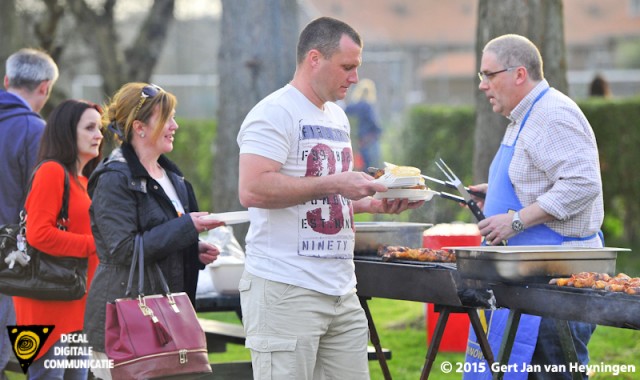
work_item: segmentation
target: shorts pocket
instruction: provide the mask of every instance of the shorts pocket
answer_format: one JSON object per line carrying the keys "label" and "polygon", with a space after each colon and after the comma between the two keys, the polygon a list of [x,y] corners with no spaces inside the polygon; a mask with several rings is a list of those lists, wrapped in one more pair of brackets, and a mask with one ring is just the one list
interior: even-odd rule
{"label": "shorts pocket", "polygon": [[[254,377],[264,380],[269,380],[273,376],[279,378],[295,378],[295,350],[297,343],[297,338],[294,336],[283,336],[259,335],[257,336],[247,336],[245,343],[245,347],[252,350],[252,360]],[[274,364],[275,359],[279,361],[276,366]]]}
{"label": "shorts pocket", "polygon": [[241,278],[239,282],[238,288],[240,292],[247,291],[251,288],[251,280]]}

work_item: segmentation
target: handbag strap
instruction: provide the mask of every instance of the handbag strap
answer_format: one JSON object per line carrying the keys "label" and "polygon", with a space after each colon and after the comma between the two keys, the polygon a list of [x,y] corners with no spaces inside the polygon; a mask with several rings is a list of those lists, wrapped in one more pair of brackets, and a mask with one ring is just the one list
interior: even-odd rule
{"label": "handbag strap", "polygon": [[[134,239],[134,248],[132,257],[132,261],[129,274],[125,297],[131,297],[136,264],[138,268],[138,296],[144,296],[144,246],[141,234],[137,234]],[[160,283],[163,291],[167,296],[170,295],[170,290],[167,282],[160,268],[156,262],[154,266],[155,266]]]}
{"label": "handbag strap", "polygon": [[[132,262],[130,268],[125,296],[125,297],[130,298],[131,296],[131,292],[133,283],[133,279],[135,272],[136,265],[138,260],[139,250],[139,242],[140,240],[139,235],[136,235],[134,239],[134,245],[132,258]],[[139,277],[139,282],[143,284],[144,278],[140,279]]]}

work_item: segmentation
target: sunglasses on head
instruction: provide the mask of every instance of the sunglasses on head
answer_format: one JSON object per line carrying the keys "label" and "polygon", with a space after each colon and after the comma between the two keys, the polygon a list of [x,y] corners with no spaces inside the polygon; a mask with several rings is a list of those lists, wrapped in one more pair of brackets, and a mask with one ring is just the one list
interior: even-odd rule
{"label": "sunglasses on head", "polygon": [[99,105],[95,103],[88,101],[86,101],[87,104],[90,108],[95,109],[101,116],[103,113],[103,108]]}
{"label": "sunglasses on head", "polygon": [[154,84],[151,84],[144,86],[141,91],[140,100],[135,110],[134,115],[134,120],[142,106],[147,98],[152,98],[156,96],[159,92],[163,92],[164,90],[160,87]]}

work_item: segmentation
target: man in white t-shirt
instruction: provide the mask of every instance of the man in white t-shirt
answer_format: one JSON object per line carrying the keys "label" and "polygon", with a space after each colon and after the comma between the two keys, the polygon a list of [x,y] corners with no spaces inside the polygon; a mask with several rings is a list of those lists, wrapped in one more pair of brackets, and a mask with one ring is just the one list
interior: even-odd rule
{"label": "man in white t-shirt", "polygon": [[361,65],[362,43],[357,31],[337,19],[322,17],[311,22],[300,34],[297,51],[297,67],[292,81],[257,104],[248,114],[239,131],[240,160],[239,192],[241,204],[249,208],[251,224],[247,237],[245,270],[240,285],[244,327],[247,335],[246,346],[251,349],[254,379],[315,379],[320,378],[369,379],[367,357],[368,323],[355,291],[356,282],[353,259],[354,237],[354,213],[396,213],[421,206],[423,202],[409,203],[406,199],[390,202],[373,199],[370,195],[387,189],[365,173],[354,172],[349,123],[344,111],[334,102],[345,98],[349,86],[358,82],[357,68]]}

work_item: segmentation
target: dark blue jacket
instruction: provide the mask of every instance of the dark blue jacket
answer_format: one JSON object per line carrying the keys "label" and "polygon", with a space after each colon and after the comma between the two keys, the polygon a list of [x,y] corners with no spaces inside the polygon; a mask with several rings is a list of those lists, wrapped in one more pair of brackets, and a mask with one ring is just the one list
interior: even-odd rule
{"label": "dark blue jacket", "polygon": [[349,104],[345,109],[345,113],[350,117],[355,118],[357,123],[358,139],[377,139],[382,131],[378,118],[371,104],[362,100],[358,102]]}
{"label": "dark blue jacket", "polygon": [[15,94],[0,90],[0,171],[1,175],[0,186],[0,224],[9,223],[17,223],[26,197],[25,191],[33,168],[37,159],[38,149],[45,125],[44,121],[37,113],[33,112],[26,102]]}

